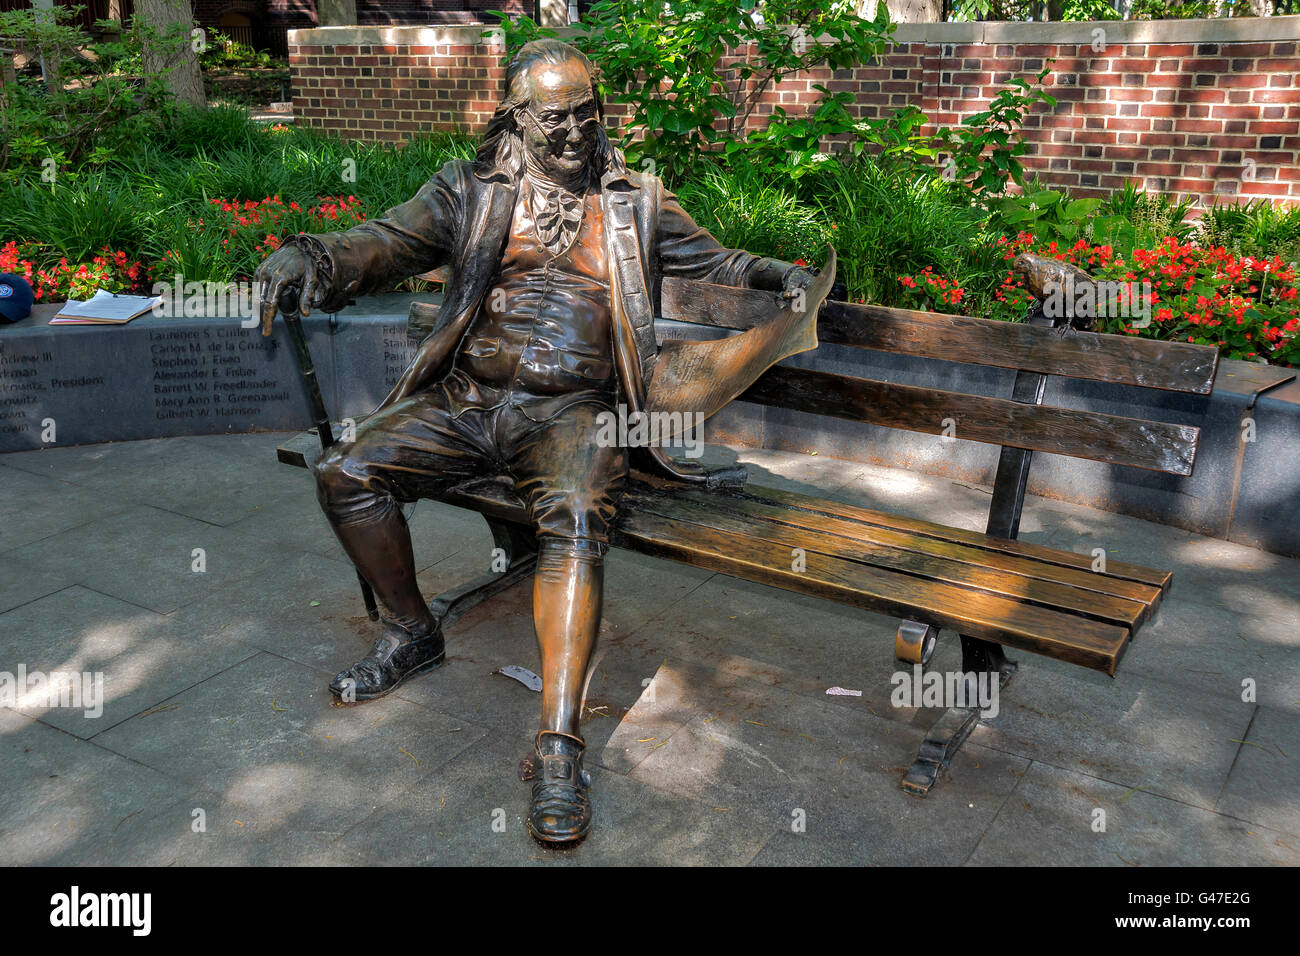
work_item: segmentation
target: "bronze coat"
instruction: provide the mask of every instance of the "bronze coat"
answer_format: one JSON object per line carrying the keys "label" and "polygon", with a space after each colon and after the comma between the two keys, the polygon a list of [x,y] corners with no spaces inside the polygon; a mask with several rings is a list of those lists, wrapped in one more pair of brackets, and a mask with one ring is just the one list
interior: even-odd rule
{"label": "bronze coat", "polygon": [[[507,240],[518,190],[518,181],[502,171],[480,176],[469,161],[450,161],[410,200],[388,211],[384,217],[343,232],[313,236],[327,249],[333,272],[330,293],[320,308],[328,313],[341,310],[349,298],[388,288],[405,278],[447,265],[452,267],[439,318],[381,408],[435,384],[448,368],[498,270]],[[625,400],[632,411],[641,409],[658,352],[654,328],[654,313],[662,277],[669,274],[726,285],[778,290],[791,264],[726,248],[692,220],[657,177],[632,171],[610,171],[601,177],[601,198],[610,276],[615,359]],[[701,480],[706,476],[696,463],[671,460],[659,447],[647,450],[661,467],[678,478]]]}

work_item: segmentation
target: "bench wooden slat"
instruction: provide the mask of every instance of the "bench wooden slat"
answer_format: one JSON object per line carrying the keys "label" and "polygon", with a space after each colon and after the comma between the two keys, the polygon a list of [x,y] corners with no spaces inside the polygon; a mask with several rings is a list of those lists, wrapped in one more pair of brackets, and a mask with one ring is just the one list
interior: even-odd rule
{"label": "bench wooden slat", "polygon": [[[664,557],[753,581],[832,600],[894,616],[910,618],[1113,674],[1132,634],[1130,629],[947,583],[925,580],[913,575],[865,565],[857,561],[811,552],[804,572],[792,570],[789,545],[717,529],[703,536],[700,526],[631,508],[622,511],[611,539],[616,546],[653,556]],[[503,484],[484,482],[451,491],[444,500],[508,521],[526,521],[525,509]]]}
{"label": "bench wooden slat", "polygon": [[954,421],[956,438],[1059,454],[1185,476],[1191,474],[1200,430],[1196,427],[1017,402],[1009,399],[959,393],[779,366],[766,372],[740,399],[764,405],[803,410],[850,420],[930,434],[942,434],[946,418]]}
{"label": "bench wooden slat", "polygon": [[[741,496],[776,504],[789,509],[794,516],[801,512],[840,518],[865,525],[896,529],[941,540],[964,543],[987,551],[1010,555],[1021,555],[1049,564],[1091,572],[1092,557],[1019,540],[991,537],[980,532],[961,529],[923,520],[869,509],[849,503],[816,498],[772,487],[747,484]],[[1144,583],[1166,592],[1172,583],[1172,572],[1153,569],[1127,562],[1107,559],[1105,578]]]}
{"label": "bench wooden slat", "polygon": [[[1219,358],[1217,349],[1189,344],[1078,331],[1063,333],[1047,327],[862,304],[831,301],[824,305],[818,319],[818,339],[824,342],[1000,368],[1017,369],[1052,375],[1197,394],[1211,393]],[[745,329],[771,304],[773,293],[747,290],[673,277],[664,279],[661,296],[664,317],[715,327]]]}
{"label": "bench wooden slat", "polygon": [[653,496],[634,489],[626,498],[629,506],[678,518],[678,501],[708,514],[729,513],[736,516],[756,534],[763,534],[762,525],[774,525],[781,529],[767,534],[796,544],[804,537],[825,535],[834,540],[833,551],[855,546],[878,551],[890,561],[915,562],[916,573],[937,572],[956,582],[985,569],[997,583],[993,589],[1010,596],[1026,595],[1040,584],[1056,589],[1041,593],[1059,596],[1064,607],[1134,627],[1142,624],[1159,605],[1163,594],[1159,587],[1102,573],[1085,570],[905,531],[869,525],[806,510],[797,510],[745,496],[724,496],[682,488]]}
{"label": "bench wooden slat", "polygon": [[[809,529],[755,515],[728,510],[722,501],[716,507],[679,497],[659,495],[636,495],[627,502],[636,513],[654,514],[710,529],[717,529],[760,538],[782,545],[789,556],[795,548],[914,575],[923,579],[952,584],[1133,629],[1139,627],[1148,617],[1148,603],[1035,576],[1027,566],[1020,574],[931,553]],[[1083,572],[1071,571],[1055,566],[1038,564],[1037,568],[1083,576]],[[977,555],[988,553],[949,544],[949,548]],[[1035,564],[1026,559],[1014,559],[1024,566]],[[934,539],[918,539],[938,544]]]}
{"label": "bench wooden slat", "polygon": [[792,570],[788,547],[716,529],[703,541],[698,526],[636,511],[623,515],[614,534],[615,543],[652,556],[664,557],[780,588],[829,599],[892,616],[911,619],[1042,654],[1113,675],[1130,637],[1129,629],[1054,611],[1034,605],[816,553],[809,553],[804,571]]}

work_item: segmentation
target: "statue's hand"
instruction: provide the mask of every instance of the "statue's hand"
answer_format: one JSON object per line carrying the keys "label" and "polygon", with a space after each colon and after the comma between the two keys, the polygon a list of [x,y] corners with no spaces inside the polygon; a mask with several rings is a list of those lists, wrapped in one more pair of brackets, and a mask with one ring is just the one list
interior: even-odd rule
{"label": "statue's hand", "polygon": [[295,245],[285,245],[270,255],[255,271],[253,281],[263,336],[270,336],[274,317],[281,305],[296,301],[297,306],[305,316],[310,314],[310,308],[322,302],[328,290],[319,285],[315,266],[311,258]]}
{"label": "statue's hand", "polygon": [[788,272],[784,279],[781,296],[785,299],[793,299],[805,293],[815,280],[815,273],[802,267],[797,267]]}

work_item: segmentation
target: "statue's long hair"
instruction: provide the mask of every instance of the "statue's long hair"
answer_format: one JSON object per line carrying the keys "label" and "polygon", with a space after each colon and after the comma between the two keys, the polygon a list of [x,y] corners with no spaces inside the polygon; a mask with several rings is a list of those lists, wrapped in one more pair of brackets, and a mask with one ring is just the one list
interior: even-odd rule
{"label": "statue's long hair", "polygon": [[475,173],[482,179],[503,171],[512,180],[518,180],[524,168],[523,132],[516,115],[529,104],[530,93],[525,82],[530,68],[537,63],[558,65],[572,59],[582,62],[589,76],[600,122],[593,159],[596,177],[612,170],[616,173],[626,173],[626,163],[622,153],[610,140],[605,130],[603,101],[596,82],[596,72],[590,60],[576,47],[556,39],[546,38],[528,42],[519,49],[506,68],[506,93],[487,126],[474,162]]}

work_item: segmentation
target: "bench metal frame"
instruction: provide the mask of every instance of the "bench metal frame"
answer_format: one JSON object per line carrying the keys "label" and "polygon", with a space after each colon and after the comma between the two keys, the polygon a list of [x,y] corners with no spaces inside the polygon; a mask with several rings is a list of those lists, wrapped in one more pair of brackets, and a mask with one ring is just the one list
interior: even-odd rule
{"label": "bench metal frame", "polygon": [[[980,720],[979,707],[962,708],[950,707],[930,727],[913,763],[902,778],[901,788],[911,795],[925,797]],[[1032,450],[1001,446],[986,529],[987,535],[1009,539],[1017,539],[1033,454]],[[963,673],[997,673],[999,690],[1006,686],[1018,669],[1018,662],[1008,659],[1001,645],[961,634]],[[897,644],[918,645],[922,664],[926,663],[938,637],[938,629],[910,620],[900,624]],[[1045,374],[1017,371],[1011,399],[1027,404],[1039,405],[1043,401],[1047,379]],[[1038,310],[1027,320],[1032,324],[1056,327],[1069,321],[1049,319]],[[897,655],[901,661],[912,660],[910,655]],[[915,637],[919,628],[924,630],[921,637]]]}

